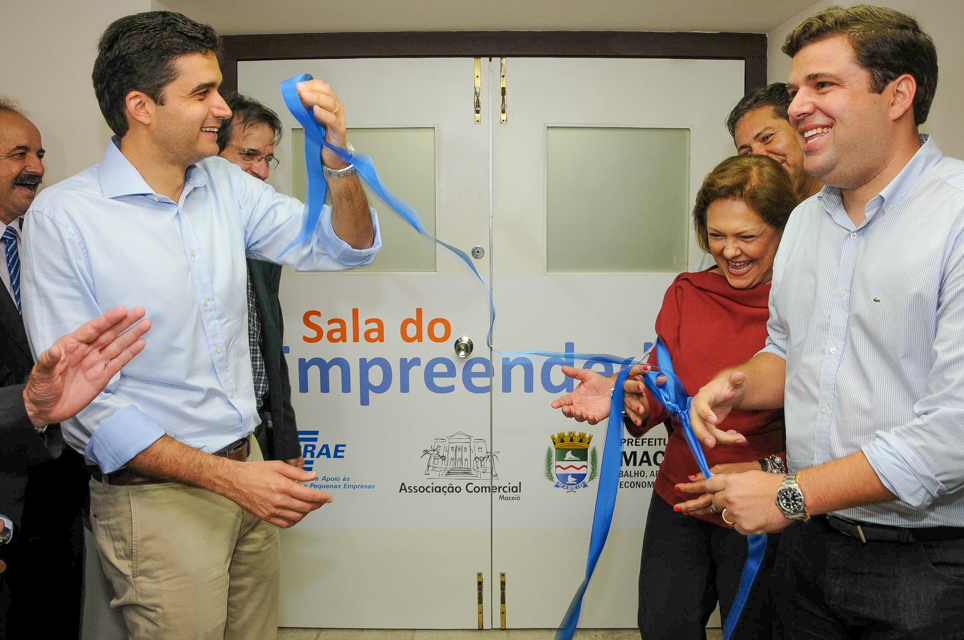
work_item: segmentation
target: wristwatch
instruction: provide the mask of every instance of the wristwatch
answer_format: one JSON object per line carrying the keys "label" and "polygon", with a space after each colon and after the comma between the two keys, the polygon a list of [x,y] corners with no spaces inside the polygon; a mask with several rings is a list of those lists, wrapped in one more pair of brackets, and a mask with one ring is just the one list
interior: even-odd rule
{"label": "wristwatch", "polygon": [[763,471],[769,473],[780,473],[784,474],[787,473],[787,469],[782,458],[777,455],[771,455],[758,461]]}
{"label": "wristwatch", "polygon": [[809,521],[810,515],[806,507],[804,497],[798,483],[799,471],[792,475],[786,475],[778,490],[776,504],[786,518],[790,520]]}
{"label": "wristwatch", "polygon": [[[343,177],[355,172],[355,167],[352,163],[341,169],[332,169],[322,164],[323,172],[326,177],[338,178]],[[351,152],[355,152],[351,144],[346,142],[346,148]]]}

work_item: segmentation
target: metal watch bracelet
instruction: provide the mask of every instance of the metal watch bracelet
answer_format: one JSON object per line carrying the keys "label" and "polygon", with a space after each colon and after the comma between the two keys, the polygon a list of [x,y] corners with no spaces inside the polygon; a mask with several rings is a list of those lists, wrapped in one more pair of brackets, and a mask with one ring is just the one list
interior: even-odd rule
{"label": "metal watch bracelet", "polygon": [[[353,164],[349,164],[348,166],[341,169],[332,169],[326,166],[322,163],[323,172],[326,177],[337,178],[345,177],[356,171],[356,170]],[[346,147],[349,151],[354,152],[354,150],[351,144],[346,142]]]}

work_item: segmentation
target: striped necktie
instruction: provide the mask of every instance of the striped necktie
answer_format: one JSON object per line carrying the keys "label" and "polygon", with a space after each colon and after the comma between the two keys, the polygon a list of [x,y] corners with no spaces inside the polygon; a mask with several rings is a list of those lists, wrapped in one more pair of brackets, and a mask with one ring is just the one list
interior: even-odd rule
{"label": "striped necktie", "polygon": [[6,261],[14,300],[19,311],[21,311],[20,284],[20,264],[16,234],[14,230],[8,226],[2,236],[2,240],[5,246]]}

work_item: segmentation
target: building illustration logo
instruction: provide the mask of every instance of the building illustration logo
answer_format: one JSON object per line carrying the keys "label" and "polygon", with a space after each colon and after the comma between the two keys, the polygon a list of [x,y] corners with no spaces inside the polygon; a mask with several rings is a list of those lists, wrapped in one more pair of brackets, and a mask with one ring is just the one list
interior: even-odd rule
{"label": "building illustration logo", "polygon": [[428,457],[424,474],[434,480],[467,480],[485,478],[491,474],[491,479],[499,478],[494,464],[498,459],[498,452],[491,452],[483,439],[476,438],[463,432],[457,432],[445,438],[436,438],[431,447],[422,451],[421,457]]}
{"label": "building illustration logo", "polygon": [[563,432],[550,436],[554,446],[547,448],[545,460],[545,476],[557,488],[573,491],[587,487],[589,482],[595,480],[598,474],[598,459],[596,447],[589,447],[593,436],[582,432],[578,433],[571,431],[567,433]]}

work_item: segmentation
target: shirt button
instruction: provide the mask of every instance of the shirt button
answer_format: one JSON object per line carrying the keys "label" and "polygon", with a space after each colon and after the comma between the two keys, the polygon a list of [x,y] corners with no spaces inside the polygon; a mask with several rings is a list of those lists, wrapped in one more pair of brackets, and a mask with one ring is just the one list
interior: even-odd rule
{"label": "shirt button", "polygon": [[219,354],[221,353],[221,349],[220,347],[216,347],[215,351],[218,355]]}
{"label": "shirt button", "polygon": [[194,257],[196,256],[196,252],[192,250],[191,252],[191,256]]}
{"label": "shirt button", "polygon": [[835,355],[836,355],[838,351],[836,347],[830,349],[830,354]]}
{"label": "shirt button", "polygon": [[821,405],[820,410],[823,413],[827,413],[829,409],[830,408],[826,405]]}
{"label": "shirt button", "polygon": [[857,238],[857,234],[856,232],[852,232],[850,235],[850,236],[852,239],[856,239]]}
{"label": "shirt button", "polygon": [[209,300],[207,299],[206,298],[203,302],[204,306],[209,306]]}
{"label": "shirt button", "polygon": [[235,397],[235,393],[234,392],[230,392],[229,395],[232,399],[233,398]]}
{"label": "shirt button", "polygon": [[842,289],[838,291],[838,295],[843,298],[846,294],[846,290]]}
{"label": "shirt button", "polygon": [[153,196],[152,199],[155,202],[159,202],[159,198],[157,196]]}

